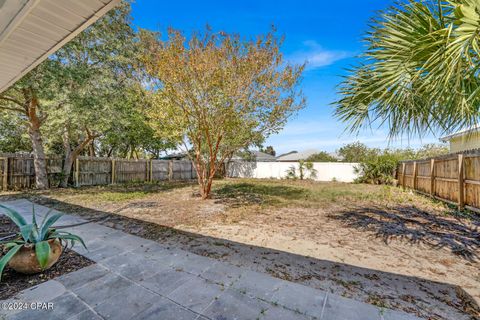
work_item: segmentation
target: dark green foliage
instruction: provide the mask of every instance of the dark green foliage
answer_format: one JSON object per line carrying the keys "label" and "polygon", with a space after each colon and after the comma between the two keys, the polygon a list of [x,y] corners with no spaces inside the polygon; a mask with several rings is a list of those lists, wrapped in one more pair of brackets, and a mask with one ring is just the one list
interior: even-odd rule
{"label": "dark green foliage", "polygon": [[364,151],[362,157],[357,158],[360,163],[356,168],[357,173],[361,175],[356,181],[361,183],[384,184],[391,184],[394,179],[394,173],[399,161],[404,160],[408,160],[423,159],[448,153],[448,149],[444,145],[428,144],[417,150],[411,149],[388,149],[382,150],[373,148],[369,148],[359,143],[355,143],[353,147],[351,148],[346,145],[344,150],[355,149],[360,149]]}
{"label": "dark green foliage", "polygon": [[259,151],[263,152],[270,155],[274,156],[276,155],[276,151],[274,150],[273,146],[268,146],[264,148],[262,146]]}
{"label": "dark green foliage", "polygon": [[325,151],[321,151],[317,153],[310,156],[306,159],[306,161],[311,162],[337,162],[337,159],[326,152]]}

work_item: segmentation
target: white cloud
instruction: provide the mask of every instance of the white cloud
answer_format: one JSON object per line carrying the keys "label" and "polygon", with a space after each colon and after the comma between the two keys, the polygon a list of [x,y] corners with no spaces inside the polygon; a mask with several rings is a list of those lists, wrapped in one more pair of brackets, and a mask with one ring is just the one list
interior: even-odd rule
{"label": "white cloud", "polygon": [[350,52],[345,51],[329,50],[325,49],[321,46],[315,41],[311,40],[303,42],[303,44],[306,48],[302,50],[295,52],[287,58],[294,63],[302,63],[306,62],[307,64],[306,68],[310,70],[330,65],[338,61],[353,56]]}

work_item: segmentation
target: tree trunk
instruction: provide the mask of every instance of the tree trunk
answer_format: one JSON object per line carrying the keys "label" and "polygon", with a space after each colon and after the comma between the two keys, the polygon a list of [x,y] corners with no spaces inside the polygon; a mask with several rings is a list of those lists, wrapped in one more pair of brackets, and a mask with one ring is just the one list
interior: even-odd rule
{"label": "tree trunk", "polygon": [[72,152],[68,151],[65,156],[62,171],[63,174],[62,179],[60,183],[60,187],[66,188],[68,185],[68,183],[71,172],[72,167],[75,160],[74,156]]}
{"label": "tree trunk", "polygon": [[68,124],[66,124],[65,123],[62,137],[64,150],[65,154],[63,163],[62,172],[62,177],[60,183],[60,187],[65,188],[68,186],[68,182],[73,162],[72,158],[73,158],[71,146],[70,142],[70,138],[68,128]]}
{"label": "tree trunk", "polygon": [[31,140],[34,159],[35,179],[35,185],[37,189],[48,189],[48,180],[46,158],[44,150],[43,143],[40,132],[39,127],[30,123],[29,130],[29,135]]}
{"label": "tree trunk", "polygon": [[206,182],[204,186],[203,191],[202,198],[203,200],[211,198],[210,197],[211,189],[213,181],[213,178],[208,177]]}
{"label": "tree trunk", "polygon": [[214,176],[215,176],[216,170],[216,166],[212,166],[208,168],[207,168],[207,164],[203,163],[198,162],[200,163],[194,163],[196,168],[197,174],[197,178],[200,188],[200,192],[202,200],[210,199],[210,195]]}
{"label": "tree trunk", "polygon": [[95,157],[96,155],[94,143],[94,139],[93,138],[90,144],[89,142],[89,156],[91,157]]}
{"label": "tree trunk", "polygon": [[41,121],[37,114],[37,108],[38,104],[36,98],[32,97],[28,105],[27,110],[27,115],[29,122],[28,131],[29,135],[32,145],[33,154],[34,158],[35,180],[35,185],[37,189],[47,189],[49,186],[48,179],[46,158],[44,150],[43,142],[40,130]]}
{"label": "tree trunk", "polygon": [[93,141],[96,136],[91,134],[88,130],[85,137],[81,143],[73,149],[70,143],[69,133],[68,126],[65,126],[63,136],[63,141],[65,152],[64,162],[62,170],[63,174],[62,180],[60,184],[61,187],[68,187],[68,182],[73,164],[82,151],[87,145]]}

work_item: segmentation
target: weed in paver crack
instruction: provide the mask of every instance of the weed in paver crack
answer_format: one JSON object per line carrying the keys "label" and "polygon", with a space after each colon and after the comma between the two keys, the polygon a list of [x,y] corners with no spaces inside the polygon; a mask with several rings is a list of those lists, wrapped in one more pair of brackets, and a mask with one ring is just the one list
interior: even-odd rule
{"label": "weed in paver crack", "polygon": [[370,294],[366,302],[370,304],[374,305],[381,308],[388,308],[388,306],[386,302],[382,296],[376,294],[372,294],[371,296]]}

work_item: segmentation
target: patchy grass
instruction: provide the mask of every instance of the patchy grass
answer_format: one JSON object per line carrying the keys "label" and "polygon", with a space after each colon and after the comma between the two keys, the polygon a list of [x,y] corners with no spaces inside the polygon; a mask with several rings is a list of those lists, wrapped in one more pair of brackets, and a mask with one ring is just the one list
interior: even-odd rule
{"label": "patchy grass", "polygon": [[224,201],[232,207],[238,207],[252,205],[257,205],[278,207],[291,206],[307,208],[324,208],[333,205],[349,205],[367,202],[385,205],[392,204],[413,204],[429,206],[441,211],[447,210],[446,206],[440,202],[432,200],[412,192],[405,192],[396,187],[379,185],[353,184],[334,182],[319,183],[319,182],[292,180],[230,180],[218,181],[214,188],[214,197]]}
{"label": "patchy grass", "polygon": [[81,205],[81,204],[102,203],[107,204],[111,203],[126,202],[134,200],[141,200],[151,195],[172,190],[179,188],[183,188],[192,184],[185,182],[171,182],[169,183],[132,183],[103,186],[97,186],[73,188],[44,190],[46,191],[27,190],[20,192],[8,192],[0,196],[0,200],[7,200],[10,198],[26,198],[34,200],[39,197],[43,197],[66,200],[69,202]]}

